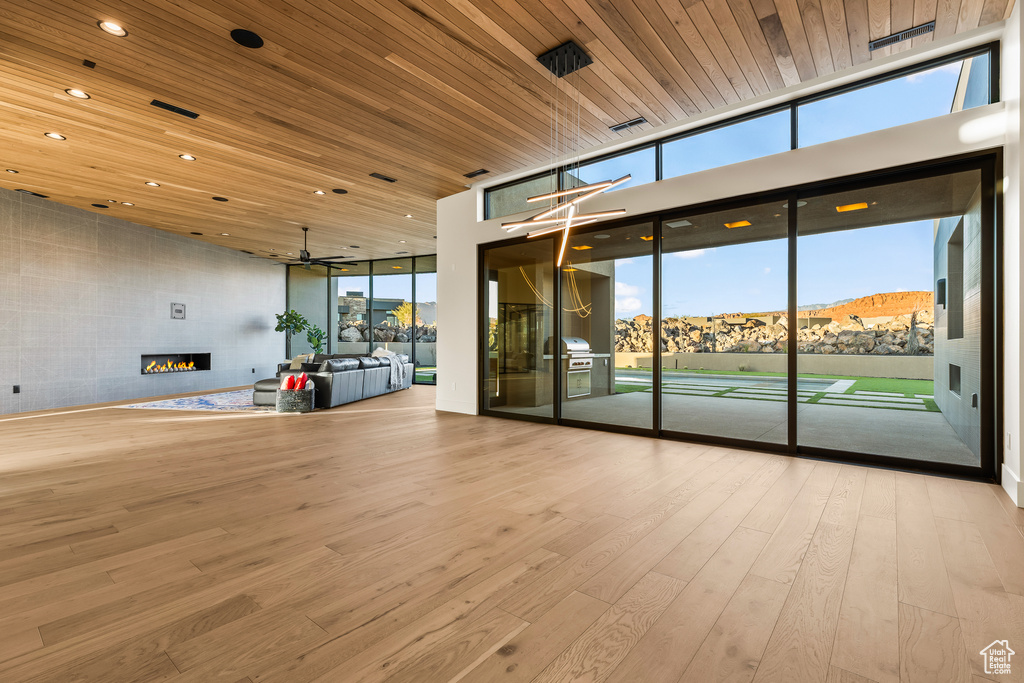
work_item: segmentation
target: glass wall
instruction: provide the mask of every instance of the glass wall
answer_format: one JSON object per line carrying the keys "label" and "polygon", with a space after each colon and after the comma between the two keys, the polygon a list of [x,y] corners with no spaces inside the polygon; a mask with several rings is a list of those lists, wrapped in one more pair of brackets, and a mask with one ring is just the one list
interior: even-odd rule
{"label": "glass wall", "polygon": [[663,222],[662,256],[662,425],[669,431],[783,444],[788,442],[787,422],[788,278],[788,212],[782,201],[672,217]]}
{"label": "glass wall", "polygon": [[798,214],[798,321],[799,381],[828,384],[804,396],[798,426],[798,444],[809,446],[979,467],[981,462],[982,301],[981,276],[982,257],[981,171],[964,172],[800,199]]}
{"label": "glass wall", "polygon": [[654,216],[611,221],[571,233],[556,281],[552,262],[562,233],[485,249],[482,289],[487,313],[481,331],[487,340],[483,411],[536,416],[577,423],[757,445],[827,457],[919,465],[946,472],[991,476],[995,470],[995,236],[994,163],[992,155],[945,166],[897,173],[880,172],[876,179],[824,184]]}
{"label": "glass wall", "polygon": [[369,354],[369,340],[370,262],[363,261],[340,264],[331,267],[331,273],[337,293],[337,332],[332,347],[333,353]]}
{"label": "glass wall", "polygon": [[318,336],[322,348],[321,352],[326,354],[328,346],[328,332],[331,328],[328,305],[332,283],[327,274],[327,267],[316,265],[306,266],[293,266],[289,268],[288,285],[288,306],[306,318],[309,324],[316,327],[319,332],[296,334],[290,340],[290,348],[287,352],[293,359],[296,355],[316,352],[315,342]]}
{"label": "glass wall", "polygon": [[428,384],[436,384],[437,309],[437,289],[436,256],[416,258],[415,263],[415,272],[414,276],[416,313],[415,331],[414,364],[416,368],[416,382]]}
{"label": "glass wall", "polygon": [[[780,110],[764,112],[709,126],[586,161],[580,166],[566,166],[559,169],[557,186],[553,171],[485,190],[485,219],[496,218],[537,208],[526,201],[527,197],[632,174],[632,181],[611,191],[727,165],[785,151],[893,127],[991,103],[998,100],[992,72],[994,45],[918,65],[890,78],[877,78],[791,101]],[[795,137],[791,120],[795,115],[797,128]]]}
{"label": "glass wall", "polygon": [[371,349],[380,348],[412,356],[413,312],[412,280],[413,276],[411,258],[372,261],[371,266],[372,289],[373,295],[370,307],[371,337]]}
{"label": "glass wall", "polygon": [[[653,400],[652,367],[654,343],[653,326],[653,223],[643,223],[570,235],[561,272],[561,337],[568,342],[562,345],[558,368],[562,374],[561,415],[567,419],[648,429],[653,429]],[[573,345],[590,352],[582,358],[571,350]]]}
{"label": "glass wall", "polygon": [[540,417],[553,417],[553,342],[554,260],[551,240],[540,239],[487,250],[484,262],[484,310],[486,314],[486,385],[484,389],[483,407],[488,410]]}

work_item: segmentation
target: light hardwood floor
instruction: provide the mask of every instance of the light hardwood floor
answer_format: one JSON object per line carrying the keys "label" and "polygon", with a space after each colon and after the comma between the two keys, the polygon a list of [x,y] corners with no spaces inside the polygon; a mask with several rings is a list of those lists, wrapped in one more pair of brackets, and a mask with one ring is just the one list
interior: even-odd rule
{"label": "light hardwood floor", "polygon": [[[308,415],[247,414],[130,410],[113,407],[0,417],[0,673],[1,681],[216,681],[255,683],[321,681],[608,681],[638,683],[731,681],[846,682],[1024,680],[1024,517],[995,486],[715,447],[435,412],[431,387],[414,389]],[[1019,651],[1010,676],[986,676],[980,650],[998,638]]]}

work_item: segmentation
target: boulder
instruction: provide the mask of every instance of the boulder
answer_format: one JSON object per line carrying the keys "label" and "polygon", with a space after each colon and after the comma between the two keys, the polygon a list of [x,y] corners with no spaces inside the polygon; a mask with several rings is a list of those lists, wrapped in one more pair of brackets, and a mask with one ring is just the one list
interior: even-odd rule
{"label": "boulder", "polygon": [[358,343],[359,342],[365,341],[363,334],[355,327],[346,327],[339,332],[339,339],[344,342]]}

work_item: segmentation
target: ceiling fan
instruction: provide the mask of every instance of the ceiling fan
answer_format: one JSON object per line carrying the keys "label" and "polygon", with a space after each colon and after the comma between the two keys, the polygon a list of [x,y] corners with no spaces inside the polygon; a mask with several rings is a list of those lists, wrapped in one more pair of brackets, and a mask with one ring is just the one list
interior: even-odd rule
{"label": "ceiling fan", "polygon": [[337,261],[337,259],[351,259],[351,255],[340,255],[325,257],[313,258],[308,250],[308,227],[303,227],[304,237],[304,245],[299,254],[299,259],[295,259],[286,261],[278,261],[284,265],[302,265],[305,269],[309,270],[312,265],[334,266],[339,265],[353,265],[353,264]]}

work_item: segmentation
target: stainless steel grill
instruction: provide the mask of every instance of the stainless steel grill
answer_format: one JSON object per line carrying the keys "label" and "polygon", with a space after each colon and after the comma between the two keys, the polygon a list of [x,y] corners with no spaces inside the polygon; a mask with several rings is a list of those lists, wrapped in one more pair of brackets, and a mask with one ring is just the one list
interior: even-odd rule
{"label": "stainless steel grill", "polygon": [[588,342],[582,338],[570,337],[562,337],[561,341],[565,392],[566,398],[572,398],[589,395],[591,391],[591,370],[593,366],[594,355]]}

